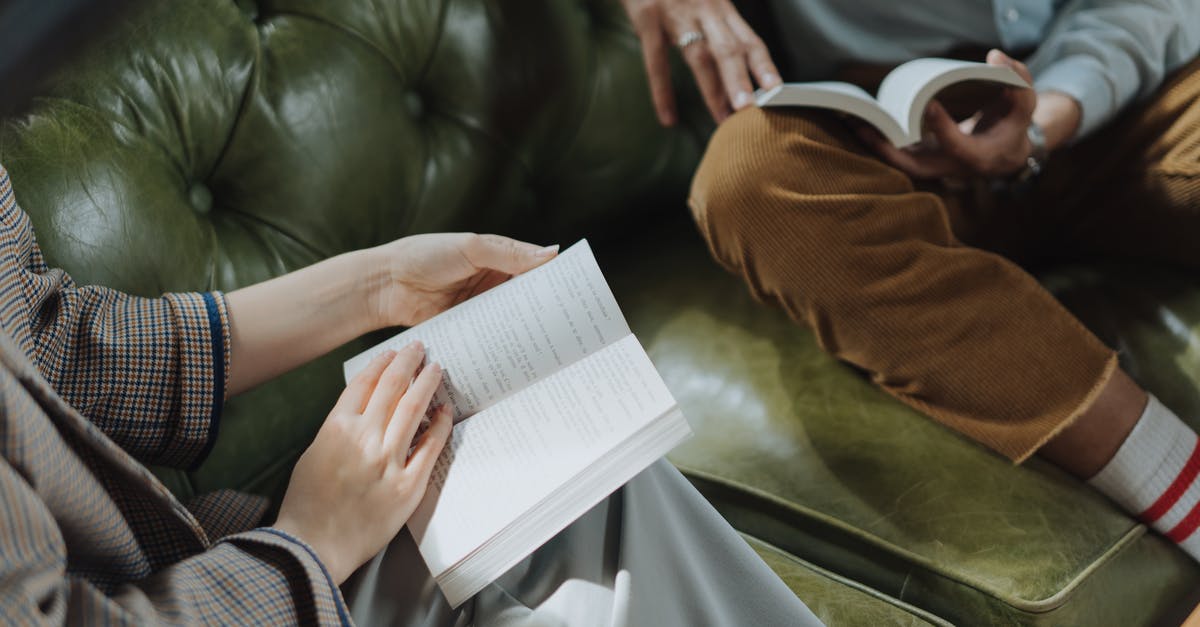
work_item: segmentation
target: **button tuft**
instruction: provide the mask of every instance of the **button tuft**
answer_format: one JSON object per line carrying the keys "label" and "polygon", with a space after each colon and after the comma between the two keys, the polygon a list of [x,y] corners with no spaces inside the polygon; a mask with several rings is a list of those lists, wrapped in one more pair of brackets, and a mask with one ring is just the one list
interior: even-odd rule
{"label": "button tuft", "polygon": [[414,91],[409,91],[404,97],[404,106],[411,117],[416,118],[422,117],[425,109],[423,100],[419,94]]}
{"label": "button tuft", "polygon": [[194,210],[198,213],[203,214],[207,214],[211,212],[213,203],[212,193],[207,186],[197,183],[192,186],[188,193],[188,200]]}
{"label": "button tuft", "polygon": [[257,21],[259,17],[259,12],[258,3],[254,0],[235,0],[236,5],[247,19],[253,22]]}

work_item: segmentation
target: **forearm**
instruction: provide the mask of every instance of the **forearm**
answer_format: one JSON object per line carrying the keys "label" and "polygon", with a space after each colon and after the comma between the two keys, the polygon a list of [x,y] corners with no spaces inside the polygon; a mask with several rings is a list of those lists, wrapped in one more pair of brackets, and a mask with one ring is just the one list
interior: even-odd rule
{"label": "forearm", "polygon": [[1082,113],[1080,104],[1072,97],[1060,92],[1046,91],[1038,93],[1038,101],[1033,114],[1033,120],[1042,130],[1046,138],[1047,148],[1052,151],[1066,144],[1076,135],[1081,121]]}
{"label": "forearm", "polygon": [[313,359],[373,329],[375,325],[368,296],[381,282],[376,264],[370,263],[371,250],[347,253],[268,281],[237,290],[227,295],[231,332],[231,348],[228,396],[236,395]]}
{"label": "forearm", "polygon": [[1084,137],[1103,126],[1137,98],[1147,96],[1155,91],[1168,73],[1194,57],[1200,47],[1200,22],[1195,15],[1195,0],[1091,0],[1087,2],[1066,3],[1056,14],[1054,22],[1038,44],[1037,52],[1027,60],[1038,90],[1068,94],[1082,106],[1076,137]]}

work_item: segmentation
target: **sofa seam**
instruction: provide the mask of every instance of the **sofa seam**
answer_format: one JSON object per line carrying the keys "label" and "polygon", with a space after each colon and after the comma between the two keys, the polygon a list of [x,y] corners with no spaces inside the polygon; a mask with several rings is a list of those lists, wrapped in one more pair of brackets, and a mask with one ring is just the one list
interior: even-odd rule
{"label": "sofa seam", "polygon": [[786,559],[833,581],[851,588],[875,599],[901,609],[933,624],[945,627],[952,627],[953,623],[925,609],[911,604],[899,598],[887,594],[868,585],[812,563],[754,535],[744,532],[739,532],[745,537],[751,538],[756,542],[762,544]]}
{"label": "sofa seam", "polygon": [[805,506],[795,504],[757,488],[739,482],[721,478],[711,473],[676,463],[681,472],[769,502],[786,510],[830,526],[864,542],[908,560],[926,569],[932,574],[959,583],[985,596],[1006,604],[1020,611],[1037,614],[1048,613],[1064,605],[1067,597],[1083,584],[1088,577],[1103,565],[1111,562],[1115,556],[1136,540],[1145,535],[1147,527],[1137,522],[1089,564],[1073,576],[1068,583],[1052,595],[1040,600],[1031,600],[1004,596],[986,589],[981,582],[949,572],[935,565],[931,560],[831,516]]}

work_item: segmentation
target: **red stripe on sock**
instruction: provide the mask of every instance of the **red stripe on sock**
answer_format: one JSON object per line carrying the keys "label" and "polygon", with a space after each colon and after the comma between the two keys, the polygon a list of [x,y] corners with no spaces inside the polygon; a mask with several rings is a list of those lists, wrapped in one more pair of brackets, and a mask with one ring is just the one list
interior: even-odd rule
{"label": "red stripe on sock", "polygon": [[[1190,457],[1181,471],[1168,488],[1151,506],[1139,515],[1140,519],[1147,524],[1153,524],[1170,510],[1182,496],[1200,472],[1200,438],[1198,438]],[[1200,513],[1193,509],[1189,516],[1195,515],[1200,517]]]}
{"label": "red stripe on sock", "polygon": [[1200,502],[1198,502],[1182,521],[1181,521],[1165,535],[1177,544],[1187,540],[1200,525]]}

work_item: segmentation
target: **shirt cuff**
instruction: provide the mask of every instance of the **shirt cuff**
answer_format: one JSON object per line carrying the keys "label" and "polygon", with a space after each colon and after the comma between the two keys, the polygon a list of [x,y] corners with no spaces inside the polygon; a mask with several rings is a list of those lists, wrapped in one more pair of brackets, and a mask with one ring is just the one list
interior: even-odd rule
{"label": "shirt cuff", "polygon": [[229,369],[230,351],[229,343],[230,331],[227,303],[223,294],[219,292],[168,294],[163,297],[170,303],[178,344],[179,420],[174,439],[178,450],[185,451],[190,469],[194,469],[209,455],[218,435]]}
{"label": "shirt cuff", "polygon": [[1079,128],[1071,141],[1077,141],[1088,135],[1107,122],[1115,115],[1120,105],[1117,101],[1117,90],[1107,77],[1109,73],[1099,59],[1084,55],[1075,55],[1062,58],[1052,63],[1035,77],[1034,85],[1037,91],[1054,91],[1063,93],[1071,97],[1079,103],[1082,115]]}
{"label": "shirt cuff", "polygon": [[301,539],[273,527],[264,527],[226,537],[222,542],[232,542],[244,546],[248,543],[286,551],[294,560],[294,566],[300,568],[292,579],[302,579],[308,581],[308,591],[312,596],[317,613],[321,618],[320,623],[334,622],[344,625],[352,625],[350,613],[339,588],[333,580],[326,567],[311,547]]}

